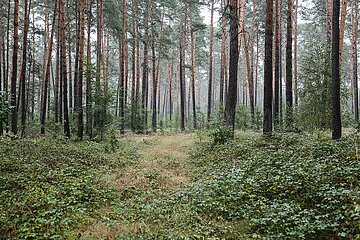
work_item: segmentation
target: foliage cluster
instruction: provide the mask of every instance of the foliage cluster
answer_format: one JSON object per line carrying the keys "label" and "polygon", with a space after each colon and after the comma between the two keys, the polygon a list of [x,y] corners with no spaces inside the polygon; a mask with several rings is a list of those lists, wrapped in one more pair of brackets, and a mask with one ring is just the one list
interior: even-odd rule
{"label": "foliage cluster", "polygon": [[[54,239],[65,238],[72,229],[85,221],[90,216],[94,215],[99,207],[110,202],[113,198],[113,192],[108,188],[104,188],[96,176],[101,172],[106,171],[115,167],[119,167],[136,156],[126,151],[110,138],[109,143],[81,142],[72,142],[62,139],[10,140],[0,137],[0,236],[15,239]],[[105,153],[109,145],[116,154]]]}
{"label": "foliage cluster", "polygon": [[270,139],[258,136],[254,139],[241,137],[224,145],[220,145],[214,148],[205,143],[202,149],[195,156],[195,163],[203,167],[197,178],[182,195],[181,200],[191,204],[196,211],[207,216],[212,219],[222,219],[235,222],[244,221],[249,222],[249,234],[272,239],[329,239],[335,237],[339,239],[356,239],[360,237],[360,163],[358,153],[358,146],[359,142],[357,136],[348,137],[338,142],[328,140],[323,133],[312,136],[301,136],[293,134],[285,134]]}

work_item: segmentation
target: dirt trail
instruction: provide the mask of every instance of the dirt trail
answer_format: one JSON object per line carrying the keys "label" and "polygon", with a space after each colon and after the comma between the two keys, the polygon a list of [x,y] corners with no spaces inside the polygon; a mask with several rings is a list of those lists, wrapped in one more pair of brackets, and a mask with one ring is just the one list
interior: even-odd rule
{"label": "dirt trail", "polygon": [[[137,162],[124,167],[102,177],[104,181],[110,188],[115,189],[119,199],[117,204],[123,206],[122,200],[125,196],[133,191],[142,192],[156,192],[160,194],[179,188],[191,179],[191,172],[188,166],[189,149],[194,141],[194,134],[188,134],[178,133],[170,135],[162,134],[147,135],[149,136],[130,135],[121,140],[125,144],[132,144],[137,146],[139,155]],[[81,234],[79,239],[116,239],[117,234],[126,232],[129,233],[141,231],[142,226],[135,222],[122,221],[121,217],[116,222],[115,226],[110,227],[106,226],[106,222],[94,219],[90,225],[80,230]],[[108,215],[111,209],[103,209],[104,215]]]}

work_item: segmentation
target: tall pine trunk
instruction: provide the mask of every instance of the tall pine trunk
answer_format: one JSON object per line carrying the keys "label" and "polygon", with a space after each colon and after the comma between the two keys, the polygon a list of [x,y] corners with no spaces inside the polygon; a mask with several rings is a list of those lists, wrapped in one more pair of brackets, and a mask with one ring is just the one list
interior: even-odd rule
{"label": "tall pine trunk", "polygon": [[355,0],[352,4],[352,36],[351,40],[352,46],[352,61],[353,67],[352,65],[353,87],[353,91],[354,109],[355,119],[356,123],[359,123],[359,106],[358,79],[358,58],[357,54],[358,50],[357,44],[358,36],[358,27],[359,23],[358,8],[358,4]]}
{"label": "tall pine trunk", "polygon": [[92,0],[88,0],[88,4],[87,27],[87,49],[86,80],[86,132],[90,139],[92,138],[93,132],[92,130],[93,126],[93,121],[92,100],[92,93],[91,72],[92,68],[91,61],[91,28],[92,4]]}
{"label": "tall pine trunk", "polygon": [[82,99],[83,95],[83,72],[84,66],[83,68],[84,62],[84,40],[85,18],[85,0],[80,0],[80,41],[79,48],[80,46],[79,53],[79,69],[77,85],[78,85],[77,94],[78,99],[77,102],[78,104],[77,109],[78,119],[77,124],[78,128],[77,135],[78,139],[82,140],[83,138],[83,132],[84,128],[83,119],[83,103]]}
{"label": "tall pine trunk", "polygon": [[276,15],[275,22],[276,20],[275,27],[275,71],[274,78],[275,76],[274,83],[274,123],[275,127],[279,125],[279,115],[280,107],[279,109],[280,103],[279,101],[280,95],[279,96],[280,87],[280,38],[281,24],[280,20],[281,10],[281,0],[276,0]]}
{"label": "tall pine trunk", "polygon": [[11,112],[11,129],[12,133],[17,134],[17,121],[18,115],[17,117],[16,103],[17,101],[16,96],[17,76],[18,64],[17,66],[18,62],[19,32],[18,34],[19,26],[19,0],[15,0],[14,3],[14,22],[13,43],[13,47],[12,66],[11,87],[11,95],[10,106],[12,107]]}
{"label": "tall pine trunk", "polygon": [[342,133],[341,126],[341,115],[340,92],[340,29],[339,25],[340,11],[340,0],[333,0],[333,6],[332,29],[332,69],[333,91],[333,104],[332,114],[333,112],[332,120],[333,124],[332,139],[336,140],[341,138]]}
{"label": "tall pine trunk", "polygon": [[183,14],[183,9],[184,7],[183,0],[180,0],[180,57],[179,68],[180,66],[179,72],[180,82],[179,80],[180,88],[180,125],[181,131],[185,131],[185,97],[186,99],[185,92],[185,81],[184,77],[185,69],[184,70],[185,64],[185,45],[184,33]]}
{"label": "tall pine trunk", "polygon": [[273,54],[273,0],[266,0],[266,11],[265,34],[265,48],[264,71],[264,113],[263,130],[264,134],[271,134],[273,126],[272,123],[272,111],[273,89],[273,62],[272,58]]}
{"label": "tall pine trunk", "polygon": [[210,37],[209,64],[209,72],[208,91],[208,102],[207,119],[209,125],[211,118],[212,106],[213,102],[212,98],[213,72],[213,40],[214,28],[213,24],[214,20],[214,0],[211,0],[211,14],[210,33]]}
{"label": "tall pine trunk", "polygon": [[27,109],[26,102],[26,84],[27,56],[27,41],[28,37],[29,21],[29,11],[31,7],[31,0],[28,3],[28,0],[24,0],[24,24],[23,37],[22,56],[23,58],[22,63],[23,61],[21,72],[21,80],[20,78],[21,84],[21,126],[22,124],[21,136],[23,137],[25,133],[26,121],[26,113]]}
{"label": "tall pine trunk", "polygon": [[60,69],[60,77],[63,87],[63,96],[62,101],[63,99],[64,119],[64,133],[66,137],[70,138],[70,127],[68,109],[67,79],[66,56],[66,38],[65,17],[65,7],[64,0],[60,0],[60,17],[61,39],[61,47],[60,56],[61,60]]}
{"label": "tall pine trunk", "polygon": [[234,129],[235,127],[235,112],[237,100],[237,80],[238,66],[239,52],[238,43],[239,39],[238,30],[238,17],[237,0],[229,0],[230,14],[230,51],[229,56],[230,54],[229,67],[229,81],[226,101],[225,112],[225,118],[227,126],[228,126]]}
{"label": "tall pine trunk", "polygon": [[292,128],[293,116],[293,82],[292,77],[293,79],[292,66],[292,44],[293,40],[292,33],[292,15],[293,5],[292,0],[288,0],[287,21],[287,30],[286,51],[286,123],[287,127]]}
{"label": "tall pine trunk", "polygon": [[[191,83],[192,101],[193,121],[193,126],[195,130],[197,127],[196,105],[196,98],[195,79],[195,74],[196,54],[195,55],[196,48],[196,40],[194,34],[193,26],[193,22],[192,11],[193,11],[191,2],[190,1],[189,11],[190,17],[189,15],[190,21],[190,29],[191,49],[190,57],[191,65]],[[221,79],[223,79],[223,75],[221,75]]]}

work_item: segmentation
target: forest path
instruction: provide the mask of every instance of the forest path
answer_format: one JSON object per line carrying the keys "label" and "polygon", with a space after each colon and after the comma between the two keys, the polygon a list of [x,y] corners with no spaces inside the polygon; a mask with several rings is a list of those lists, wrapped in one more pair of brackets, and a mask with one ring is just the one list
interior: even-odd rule
{"label": "forest path", "polygon": [[[120,140],[121,144],[125,145],[131,145],[136,147],[138,156],[135,162],[113,171],[109,174],[102,176],[105,185],[112,189],[115,189],[116,198],[113,206],[109,206],[101,210],[100,219],[95,219],[91,220],[89,225],[79,230],[78,239],[137,239],[138,234],[151,234],[159,228],[161,224],[167,225],[166,221],[162,223],[154,223],[151,216],[166,207],[155,203],[164,195],[168,196],[180,191],[185,184],[192,178],[192,171],[189,162],[189,152],[195,141],[195,134],[176,133],[174,134],[159,133],[150,135],[129,135]],[[152,206],[154,204],[154,209],[148,209],[151,213],[149,217],[148,210],[144,210],[143,206]]]}

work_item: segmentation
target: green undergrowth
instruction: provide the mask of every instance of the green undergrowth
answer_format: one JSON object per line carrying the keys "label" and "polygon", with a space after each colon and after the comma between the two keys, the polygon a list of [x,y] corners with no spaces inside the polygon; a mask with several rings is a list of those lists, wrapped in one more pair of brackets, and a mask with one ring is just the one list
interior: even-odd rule
{"label": "green undergrowth", "polygon": [[5,138],[0,138],[0,239],[6,238],[11,239],[67,239],[71,230],[87,221],[87,218],[98,214],[98,209],[102,206],[109,204],[114,198],[113,190],[104,187],[97,176],[102,173],[130,164],[135,161],[137,157],[134,149],[126,148],[120,144],[111,141],[104,143],[99,143],[87,141],[78,142],[62,139],[46,139],[12,140]]}
{"label": "green undergrowth", "polygon": [[360,239],[360,163],[358,150],[360,142],[357,135],[351,135],[339,141],[332,141],[322,134],[310,136],[295,134],[282,134],[267,138],[256,134],[250,137],[245,134],[237,137],[234,141],[215,146],[203,141],[192,159],[199,169],[195,179],[181,195],[182,201],[189,203],[196,212],[207,216],[211,219],[222,219],[229,222],[248,222],[246,230],[248,238],[274,239]]}

